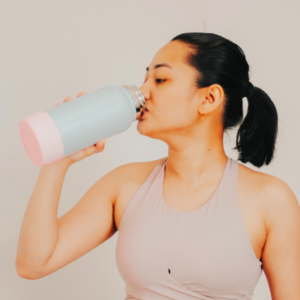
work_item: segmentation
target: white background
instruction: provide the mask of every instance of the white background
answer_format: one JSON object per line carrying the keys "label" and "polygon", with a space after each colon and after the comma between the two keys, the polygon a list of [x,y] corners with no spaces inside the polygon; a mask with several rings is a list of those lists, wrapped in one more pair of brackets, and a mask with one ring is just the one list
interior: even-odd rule
{"label": "white background", "polygon": [[[50,0],[1,0],[0,37],[0,142],[0,218],[1,222],[0,231],[1,245],[0,252],[0,300],[64,300],[99,299],[120,300],[125,298],[125,284],[118,272],[115,262],[115,249],[118,233],[89,253],[54,273],[34,281],[21,278],[16,274],[15,263],[18,240],[23,217],[40,169],[31,163],[23,148],[19,137],[18,124],[21,119],[36,112],[48,109],[68,96],[75,97],[82,90],[89,92],[108,85],[142,85],[146,69],[156,52],[178,34],[186,32],[206,32],[218,34],[238,44],[244,51],[251,70],[251,82],[265,91],[276,105],[279,117],[279,129],[275,159],[270,165],[258,170],[282,178],[292,189],[299,201],[300,197],[299,179],[300,175],[299,155],[300,151],[299,120],[300,102],[299,98],[300,34],[300,2],[296,0],[251,0],[202,1],[198,0],[100,0]],[[61,195],[58,213],[59,217],[73,207],[91,186],[101,177],[117,166],[130,162],[153,160],[167,156],[167,145],[161,141],[142,136],[136,130],[137,122],[133,122],[131,127],[126,132],[107,139],[105,151],[87,158],[75,164],[68,170]],[[271,300],[267,279],[263,272],[254,294],[253,300]],[[236,131],[224,139],[226,154],[236,160],[238,152],[231,150],[235,145]],[[255,169],[250,163],[246,166]]]}

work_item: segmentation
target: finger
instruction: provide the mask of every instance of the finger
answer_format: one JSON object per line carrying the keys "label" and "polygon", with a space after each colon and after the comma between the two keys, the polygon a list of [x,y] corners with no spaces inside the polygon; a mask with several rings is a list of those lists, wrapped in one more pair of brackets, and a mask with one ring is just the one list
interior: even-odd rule
{"label": "finger", "polygon": [[67,102],[73,99],[73,97],[71,96],[67,97],[63,100],[63,102]]}
{"label": "finger", "polygon": [[93,145],[97,148],[95,149],[100,149],[104,148],[105,144],[105,139],[103,139],[101,140],[95,144]]}
{"label": "finger", "polygon": [[77,97],[79,97],[88,93],[85,91],[80,91],[82,92],[78,93]]}
{"label": "finger", "polygon": [[101,140],[97,143],[100,148],[104,147],[105,145],[106,140],[104,139]]}

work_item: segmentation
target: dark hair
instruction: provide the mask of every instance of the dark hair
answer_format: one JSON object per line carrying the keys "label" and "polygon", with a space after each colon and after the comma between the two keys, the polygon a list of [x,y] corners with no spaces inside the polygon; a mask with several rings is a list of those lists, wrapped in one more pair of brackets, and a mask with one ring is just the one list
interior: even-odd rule
{"label": "dark hair", "polygon": [[210,33],[192,32],[190,33],[184,33],[176,36],[171,41],[180,41],[187,44],[193,50],[186,58],[186,63],[195,68],[198,72],[196,79],[196,84],[198,88],[202,88],[207,87],[213,84],[218,84],[222,86],[225,95],[224,99],[225,103],[222,119],[223,128],[225,132],[240,124],[236,139],[236,148],[239,153],[238,159],[244,163],[249,162],[255,166],[260,167],[264,164],[268,165],[273,159],[278,128],[278,120],[277,111],[274,104],[268,95],[261,89],[255,86],[248,100],[248,110],[246,116],[243,121],[243,98],[248,93],[249,83],[249,67],[244,53],[240,47],[231,41],[218,35]]}

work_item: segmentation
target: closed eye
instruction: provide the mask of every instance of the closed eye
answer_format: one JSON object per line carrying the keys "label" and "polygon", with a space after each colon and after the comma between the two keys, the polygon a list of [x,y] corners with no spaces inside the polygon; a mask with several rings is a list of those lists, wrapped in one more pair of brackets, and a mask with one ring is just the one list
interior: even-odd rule
{"label": "closed eye", "polygon": [[[157,84],[158,83],[162,83],[160,82],[157,81],[162,81],[162,82],[166,80],[167,79],[156,79]],[[146,81],[143,82],[143,83],[144,84]]]}

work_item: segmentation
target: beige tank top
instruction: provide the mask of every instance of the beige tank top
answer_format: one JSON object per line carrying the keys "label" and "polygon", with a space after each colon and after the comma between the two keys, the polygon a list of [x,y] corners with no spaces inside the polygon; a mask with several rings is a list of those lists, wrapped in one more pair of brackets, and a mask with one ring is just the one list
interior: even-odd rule
{"label": "beige tank top", "polygon": [[256,256],[249,239],[241,215],[237,195],[238,162],[229,157],[220,182],[212,197],[198,209],[187,212],[179,212],[169,207],[164,201],[162,194],[163,182],[167,157],[165,157],[153,170],[131,199],[126,208],[120,221],[115,255],[117,267],[126,284],[126,300],[165,300],[169,299],[184,300],[200,299],[205,300],[250,300],[262,273],[262,263]]}

